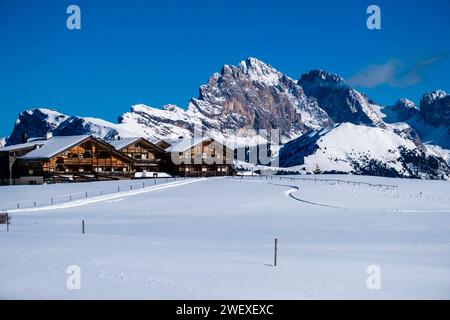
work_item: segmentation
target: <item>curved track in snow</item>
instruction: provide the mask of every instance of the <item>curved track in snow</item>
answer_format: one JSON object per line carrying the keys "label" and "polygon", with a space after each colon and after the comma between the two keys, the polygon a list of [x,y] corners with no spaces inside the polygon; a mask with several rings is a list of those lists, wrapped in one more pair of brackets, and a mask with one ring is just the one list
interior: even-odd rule
{"label": "curved track in snow", "polygon": [[289,187],[292,189],[285,191],[286,196],[290,197],[290,198],[300,202],[305,203],[312,205],[326,207],[330,208],[339,209],[348,210],[348,208],[334,206],[320,203],[310,201],[299,198],[293,195],[294,192],[299,191],[299,187],[292,185],[277,184],[273,183],[268,183],[270,184],[278,186]]}

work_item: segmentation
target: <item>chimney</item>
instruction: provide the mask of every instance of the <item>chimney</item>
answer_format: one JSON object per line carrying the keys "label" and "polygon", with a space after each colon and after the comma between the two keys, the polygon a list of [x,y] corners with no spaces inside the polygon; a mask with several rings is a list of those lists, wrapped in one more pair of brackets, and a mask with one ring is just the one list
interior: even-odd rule
{"label": "chimney", "polygon": [[22,143],[27,143],[28,141],[28,134],[27,133],[23,133],[22,136]]}
{"label": "chimney", "polygon": [[53,133],[51,132],[46,132],[45,135],[45,139],[48,140],[52,138],[53,138]]}

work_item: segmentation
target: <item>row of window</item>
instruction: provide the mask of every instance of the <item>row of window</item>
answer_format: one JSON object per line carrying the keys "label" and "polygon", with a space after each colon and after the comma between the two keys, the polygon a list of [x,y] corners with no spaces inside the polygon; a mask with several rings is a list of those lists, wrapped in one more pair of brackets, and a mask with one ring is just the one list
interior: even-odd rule
{"label": "row of window", "polygon": [[193,158],[200,158],[206,159],[208,156],[211,157],[219,159],[221,158],[221,154],[217,153],[218,154],[213,153],[209,155],[208,154],[204,152],[205,153],[198,153],[193,155],[189,152],[185,152],[183,155],[183,153],[179,153],[179,157],[180,159],[184,157],[185,158],[187,159],[192,157]]}
{"label": "row of window", "polygon": [[[70,168],[66,168],[62,166],[56,166],[56,168],[49,168],[49,172],[67,172],[65,173],[78,171],[79,172],[91,172],[93,168],[86,167],[88,168],[81,168],[74,169]],[[125,167],[107,168],[97,167],[93,169],[96,172],[104,172],[102,171],[109,172],[127,172],[127,168]],[[32,172],[28,174],[32,175]]]}
{"label": "row of window", "polygon": [[[195,168],[189,167],[181,167],[180,166],[179,171],[191,172],[194,171],[199,171],[197,170],[192,170]],[[216,171],[221,172],[225,172],[227,171],[227,167],[225,166],[220,166],[216,168]],[[214,171],[211,168],[204,166],[201,169],[202,172]]]}

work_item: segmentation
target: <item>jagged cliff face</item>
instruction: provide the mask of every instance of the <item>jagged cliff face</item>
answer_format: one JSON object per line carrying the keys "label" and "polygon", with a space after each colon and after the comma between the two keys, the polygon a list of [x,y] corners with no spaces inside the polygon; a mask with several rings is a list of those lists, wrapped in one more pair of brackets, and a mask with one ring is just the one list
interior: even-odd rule
{"label": "jagged cliff face", "polygon": [[185,134],[187,130],[192,132],[195,126],[205,129],[215,129],[221,131],[229,129],[279,129],[285,142],[297,137],[312,129],[316,129],[331,125],[332,121],[324,110],[320,108],[315,99],[306,96],[301,88],[295,81],[266,64],[254,58],[250,58],[236,66],[224,65],[220,74],[216,73],[208,80],[207,84],[200,86],[199,97],[191,99],[186,112],[178,107],[171,105],[166,106],[161,110],[140,105],[132,107],[131,112],[123,114],[119,119],[120,123],[136,127],[141,127],[145,132],[145,127],[153,127],[160,126],[157,133],[167,135],[174,132]]}
{"label": "jagged cliff face", "polygon": [[23,134],[26,133],[30,137],[42,137],[45,133],[50,131],[52,132],[63,122],[69,117],[56,111],[44,108],[37,108],[39,109],[28,110],[21,113],[16,121],[13,131],[10,136],[6,141],[6,144],[11,145],[21,143]]}
{"label": "jagged cliff face", "polygon": [[392,106],[388,106],[383,109],[387,116],[384,120],[389,123],[396,122],[405,122],[414,117],[418,115],[419,111],[414,102],[407,99],[400,99]]}
{"label": "jagged cliff face", "polygon": [[222,69],[221,74],[214,74],[209,80],[207,84],[200,87],[200,94],[198,99],[191,99],[189,106],[210,119],[216,120],[221,128],[270,129],[274,128],[279,129],[286,140],[294,138],[311,129],[327,126],[331,124],[329,117],[318,105],[314,99],[309,98],[304,94],[303,90],[295,81],[266,64],[254,58],[250,58],[236,66],[225,65]]}
{"label": "jagged cliff face", "polygon": [[404,122],[410,125],[417,133],[420,138],[425,142],[437,145],[450,150],[450,95],[440,89],[423,95],[421,99],[419,108],[416,107],[414,103],[406,99],[401,99],[393,106],[384,107],[383,112],[386,116],[383,120],[388,123],[399,122]]}
{"label": "jagged cliff face", "polygon": [[439,90],[423,95],[423,96],[420,102],[420,115],[424,121],[428,124],[435,126],[444,126],[450,129],[450,95],[443,91]]}
{"label": "jagged cliff face", "polygon": [[331,74],[321,70],[314,70],[302,75],[298,83],[303,89],[306,95],[315,98],[320,106],[329,116],[335,123],[348,122],[355,124],[363,124],[373,126],[383,126],[384,124],[382,120],[372,105],[366,97],[348,85],[342,78],[335,74]]}

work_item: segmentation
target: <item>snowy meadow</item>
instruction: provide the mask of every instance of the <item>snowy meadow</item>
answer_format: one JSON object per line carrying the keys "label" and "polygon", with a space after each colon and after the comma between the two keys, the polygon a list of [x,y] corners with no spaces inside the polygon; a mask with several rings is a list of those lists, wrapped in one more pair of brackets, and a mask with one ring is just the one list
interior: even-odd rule
{"label": "snowy meadow", "polygon": [[[5,225],[0,225],[0,299],[318,299],[391,299],[398,298],[450,299],[450,182],[383,178],[360,176],[318,175],[309,180],[300,180],[295,177],[272,178],[236,177],[189,179],[104,182],[34,186],[0,186],[0,209],[6,209],[12,218],[8,233]],[[71,286],[73,265],[79,271],[78,288]],[[273,266],[275,237],[279,240],[277,267]],[[330,179],[341,179],[355,183],[344,183]],[[81,233],[83,219],[85,223],[85,234]],[[381,185],[393,185],[399,188],[388,188]],[[373,186],[356,183],[366,182]]]}

